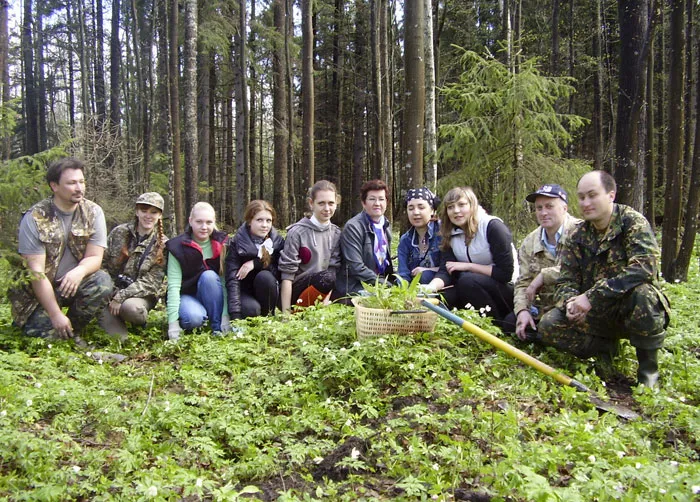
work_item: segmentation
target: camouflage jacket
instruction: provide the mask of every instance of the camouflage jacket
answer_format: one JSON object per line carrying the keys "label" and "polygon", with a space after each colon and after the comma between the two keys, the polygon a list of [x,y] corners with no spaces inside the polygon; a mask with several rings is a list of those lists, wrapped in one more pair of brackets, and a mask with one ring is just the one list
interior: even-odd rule
{"label": "camouflage jacket", "polygon": [[[28,211],[36,222],[40,240],[45,246],[46,252],[44,276],[53,283],[60,261],[67,247],[78,261],[82,260],[89,240],[95,231],[95,215],[97,204],[88,200],[84,200],[79,203],[74,213],[71,225],[71,229],[66,243],[63,224],[56,213],[56,207],[53,203],[53,198],[49,197],[36,204]],[[18,326],[22,327],[39,304],[34,294],[31,283],[27,283],[8,292],[12,307],[13,319]]]}
{"label": "camouflage jacket", "polygon": [[[163,281],[165,274],[166,258],[163,254],[160,263],[156,263],[155,241],[158,232],[153,231],[140,242],[133,222],[117,226],[109,233],[107,248],[104,255],[102,266],[114,280],[121,274],[130,277],[134,282],[124,289],[115,289],[114,300],[120,303],[129,298],[143,298],[151,296],[158,297],[164,293]],[[163,237],[163,243],[167,242],[167,238]]]}
{"label": "camouflage jacket", "polygon": [[541,271],[544,282],[534,303],[539,309],[541,315],[555,306],[554,294],[556,282],[559,276],[559,257],[568,237],[577,224],[582,221],[567,214],[563,223],[562,233],[556,247],[556,255],[552,256],[547,250],[541,240],[542,229],[540,225],[524,239],[518,251],[518,257],[520,269],[520,274],[514,288],[514,313],[518,313],[529,308],[530,304],[526,296],[526,289]]}
{"label": "camouflage jacket", "polygon": [[612,216],[608,229],[604,235],[598,233],[591,222],[584,222],[572,231],[560,255],[561,270],[556,288],[555,299],[558,307],[563,308],[567,299],[585,292],[592,305],[604,299],[611,300],[620,299],[637,286],[647,283],[655,287],[660,300],[668,311],[669,307],[665,297],[658,288],[658,266],[660,258],[659,246],[648,222],[641,214],[626,205],[614,204]]}

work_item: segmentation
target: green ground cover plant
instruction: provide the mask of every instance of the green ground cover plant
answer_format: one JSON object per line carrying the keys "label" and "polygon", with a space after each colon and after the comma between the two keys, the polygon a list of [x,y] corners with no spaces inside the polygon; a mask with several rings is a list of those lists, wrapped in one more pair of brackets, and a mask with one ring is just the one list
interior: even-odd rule
{"label": "green ground cover plant", "polygon": [[[8,306],[0,306],[0,498],[7,500],[346,500],[511,500],[516,501],[697,500],[700,495],[700,411],[700,327],[696,312],[700,283],[696,265],[689,283],[665,285],[676,312],[661,359],[662,381],[657,391],[633,387],[636,358],[628,343],[617,361],[617,373],[602,381],[591,363],[549,350],[508,340],[610,398],[633,408],[644,418],[631,422],[595,409],[585,394],[563,387],[441,319],[434,332],[357,339],[352,308],[343,306],[313,307],[289,317],[259,318],[237,322],[235,333],[216,338],[202,332],[184,336],[178,343],[166,342],[164,311],[154,311],[146,328],[133,330],[126,343],[113,342],[97,331],[85,337],[95,348],[82,349],[69,342],[52,342],[23,338],[12,325]],[[461,311],[460,315],[495,334],[489,320],[477,311]],[[110,360],[106,351],[128,356],[121,364]]]}

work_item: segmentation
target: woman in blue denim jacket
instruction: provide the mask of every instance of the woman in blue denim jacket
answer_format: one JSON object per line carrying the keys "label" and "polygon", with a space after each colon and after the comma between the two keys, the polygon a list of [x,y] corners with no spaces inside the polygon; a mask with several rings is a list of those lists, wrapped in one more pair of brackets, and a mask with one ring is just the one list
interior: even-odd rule
{"label": "woman in blue denim jacket", "polygon": [[439,204],[439,198],[427,188],[421,188],[408,190],[405,197],[408,218],[412,228],[401,236],[398,248],[399,276],[405,280],[410,281],[421,272],[420,283],[425,284],[430,283],[438,269],[440,262],[440,222],[433,220],[435,210]]}

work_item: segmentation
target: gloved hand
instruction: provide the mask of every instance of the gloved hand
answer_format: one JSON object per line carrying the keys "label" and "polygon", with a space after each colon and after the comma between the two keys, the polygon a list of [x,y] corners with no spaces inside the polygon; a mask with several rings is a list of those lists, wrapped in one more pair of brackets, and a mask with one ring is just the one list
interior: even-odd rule
{"label": "gloved hand", "polygon": [[420,295],[424,295],[426,296],[435,293],[435,288],[429,284],[421,284],[419,285],[418,286],[418,292]]}
{"label": "gloved hand", "polygon": [[168,336],[169,340],[173,341],[177,341],[180,337],[182,330],[180,326],[179,321],[173,321],[168,323]]}
{"label": "gloved hand", "polygon": [[223,333],[227,333],[231,332],[231,323],[230,318],[228,314],[226,314],[222,316],[221,323],[221,330]]}

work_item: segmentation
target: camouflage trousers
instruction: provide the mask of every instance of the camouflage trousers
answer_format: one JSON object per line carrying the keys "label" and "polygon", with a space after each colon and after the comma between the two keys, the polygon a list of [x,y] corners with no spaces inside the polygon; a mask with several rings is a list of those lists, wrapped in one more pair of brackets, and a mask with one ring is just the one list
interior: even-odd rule
{"label": "camouflage trousers", "polygon": [[609,352],[615,353],[618,338],[628,338],[633,347],[650,350],[660,348],[663,344],[665,333],[669,320],[669,309],[667,301],[661,297],[662,293],[649,284],[642,284],[618,300],[607,300],[593,304],[583,323],[573,323],[568,320],[564,309],[554,308],[546,313],[538,323],[539,342],[573,354],[578,357],[586,358]]}
{"label": "camouflage trousers", "polygon": [[[84,278],[73,297],[69,298],[62,297],[54,284],[54,292],[60,307],[68,307],[67,316],[70,320],[75,334],[79,334],[92,319],[97,318],[111,296],[113,288],[112,280],[108,273],[103,270],[99,270]],[[36,337],[49,338],[56,337],[49,315],[40,304],[29,318],[23,328],[25,335]]]}

